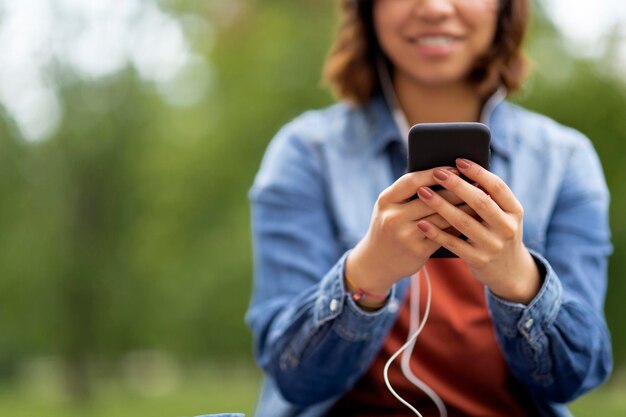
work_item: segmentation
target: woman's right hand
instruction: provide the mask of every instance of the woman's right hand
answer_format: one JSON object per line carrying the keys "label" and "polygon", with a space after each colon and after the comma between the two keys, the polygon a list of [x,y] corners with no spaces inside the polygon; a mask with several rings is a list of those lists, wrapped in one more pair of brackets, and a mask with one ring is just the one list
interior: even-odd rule
{"label": "woman's right hand", "polygon": [[[427,220],[442,229],[451,227],[443,218],[418,199],[412,199],[416,194],[418,189],[423,186],[431,186],[437,184],[433,177],[433,169],[405,174],[380,194],[374,208],[368,232],[347,257],[345,272],[351,283],[367,292],[382,295],[387,294],[395,282],[418,271],[440,245],[424,236],[417,226],[418,221]],[[454,205],[462,202],[457,196],[446,190],[441,190],[439,194]],[[465,203],[458,207],[471,215],[475,214]],[[444,167],[444,168],[459,173],[454,168]]]}

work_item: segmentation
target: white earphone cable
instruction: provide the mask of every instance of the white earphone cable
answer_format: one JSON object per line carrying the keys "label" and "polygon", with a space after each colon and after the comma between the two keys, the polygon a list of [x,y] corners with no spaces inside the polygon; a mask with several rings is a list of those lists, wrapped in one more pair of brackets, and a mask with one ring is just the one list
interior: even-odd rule
{"label": "white earphone cable", "polygon": [[[431,283],[427,268],[423,266],[423,270],[427,285],[427,301],[423,319],[420,323],[419,316],[420,281],[419,276],[421,270],[411,277],[410,320],[410,329],[407,337],[407,341],[387,362],[384,369],[384,377],[387,388],[399,401],[420,417],[423,417],[418,411],[394,391],[388,379],[388,370],[392,362],[404,351],[401,362],[401,368],[404,375],[410,382],[425,393],[435,404],[439,411],[440,417],[447,417],[447,410],[444,403],[435,391],[417,377],[410,368],[410,358],[417,338],[422,331],[429,316],[431,301]],[[389,69],[380,53],[376,60],[377,69],[384,97],[390,108],[394,122],[406,141],[408,139],[409,125],[405,115],[400,108],[393,86]],[[502,86],[486,103],[481,114],[481,120],[486,123],[494,107],[506,97],[506,91]],[[414,284],[416,288],[413,290]]]}
{"label": "white earphone cable", "polygon": [[422,331],[426,323],[430,311],[431,299],[431,285],[429,276],[425,273],[427,285],[427,300],[423,320],[419,325],[415,332],[402,347],[399,348],[389,359],[385,365],[383,374],[386,386],[393,396],[406,406],[418,416],[423,417],[414,407],[400,396],[393,388],[389,380],[388,371],[391,364],[398,356],[414,343],[417,338]]}
{"label": "white earphone cable", "polygon": [[[402,372],[407,379],[426,394],[435,404],[439,412],[440,417],[447,417],[447,410],[443,401],[434,390],[416,376],[412,371],[410,367],[410,360],[415,344],[415,339],[413,339],[409,347],[402,356],[401,363]],[[420,321],[419,315],[420,293],[420,289],[421,285],[419,271],[414,280],[413,278],[411,283],[410,306],[410,329],[407,337],[407,341],[412,333],[418,329]],[[430,288],[430,278],[426,266],[423,266],[423,271]],[[425,322],[426,317],[423,318]]]}

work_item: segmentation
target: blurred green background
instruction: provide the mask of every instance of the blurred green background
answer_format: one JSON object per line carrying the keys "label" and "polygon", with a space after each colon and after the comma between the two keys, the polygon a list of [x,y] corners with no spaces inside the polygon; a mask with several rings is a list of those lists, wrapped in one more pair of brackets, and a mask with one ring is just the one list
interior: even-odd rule
{"label": "blurred green background", "polygon": [[[246,194],[267,144],[279,127],[306,109],[326,106],[334,100],[319,82],[322,63],[334,31],[335,0],[236,0],[170,1],[128,0],[121,2],[61,0],[0,1],[0,415],[183,416],[222,411],[252,412],[260,377],[251,356],[251,340],[242,318],[251,292],[251,254]],[[578,416],[626,416],[626,324],[622,299],[626,296],[626,217],[626,142],[626,85],[623,32],[617,24],[590,53],[583,53],[563,36],[539,4],[527,45],[535,67],[524,91],[513,100],[585,132],[593,141],[603,162],[612,197],[611,218],[615,249],[610,265],[610,280],[606,311],[613,337],[616,371],[608,385],[573,404]]]}

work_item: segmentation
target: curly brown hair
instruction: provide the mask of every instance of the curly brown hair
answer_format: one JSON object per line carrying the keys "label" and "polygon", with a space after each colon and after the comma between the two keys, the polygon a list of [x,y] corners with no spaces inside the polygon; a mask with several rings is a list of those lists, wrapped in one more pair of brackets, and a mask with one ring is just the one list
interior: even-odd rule
{"label": "curly brown hair", "polygon": [[[363,104],[373,97],[381,88],[376,66],[376,60],[380,50],[374,27],[372,12],[373,0],[341,0],[339,4],[340,9],[339,29],[326,60],[323,75],[324,82],[329,86],[337,98],[356,104]],[[527,73],[528,61],[522,49],[522,45],[529,19],[529,0],[500,0],[497,27],[491,48],[477,62],[467,78],[478,87],[480,94],[487,95],[500,85],[504,85],[508,92],[518,91]]]}

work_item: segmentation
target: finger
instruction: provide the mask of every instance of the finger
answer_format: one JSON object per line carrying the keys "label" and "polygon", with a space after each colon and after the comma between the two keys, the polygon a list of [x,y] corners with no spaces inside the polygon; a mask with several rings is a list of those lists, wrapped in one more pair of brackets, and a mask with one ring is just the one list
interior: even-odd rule
{"label": "finger", "polygon": [[436,191],[437,195],[438,194],[447,201],[454,205],[457,205],[465,202],[463,200],[453,192],[449,190],[443,189],[444,190]]}
{"label": "finger", "polygon": [[469,259],[474,259],[477,255],[477,250],[469,243],[441,229],[425,220],[422,220],[417,223],[417,226],[422,233],[429,239],[444,247],[456,255],[460,258]]}
{"label": "finger", "polygon": [[[428,239],[424,237],[424,238],[415,243],[416,247],[415,250],[422,252],[429,257],[437,251],[441,246],[440,244],[432,240]],[[423,236],[423,235],[418,228],[418,232]]]}
{"label": "finger", "polygon": [[[415,221],[426,217],[435,213],[435,211],[423,202],[418,199],[416,199],[405,203],[400,207],[406,215],[406,219],[414,220]],[[444,189],[444,190],[436,192],[440,195],[447,201],[454,205],[465,204],[463,200],[450,191]]]}
{"label": "finger", "polygon": [[521,214],[522,210],[521,205],[513,193],[503,180],[479,165],[466,159],[460,158],[456,160],[457,166],[461,173],[478,183],[504,211],[511,213]]}
{"label": "finger", "polygon": [[418,191],[419,196],[427,205],[433,209],[453,227],[483,247],[492,247],[493,236],[487,228],[477,220],[462,210],[444,200],[443,198],[426,187],[421,187]]}
{"label": "finger", "polygon": [[[404,203],[405,202],[416,194],[418,188],[422,186],[431,186],[436,184],[433,178],[433,173],[434,169],[431,170],[419,171],[408,173],[404,175],[397,180],[390,186],[382,192],[379,198],[379,202],[382,204]],[[451,170],[458,172],[454,167],[439,167],[441,168]]]}
{"label": "finger", "polygon": [[[450,229],[450,230],[455,229],[449,222],[440,215],[436,213],[416,220],[417,221],[421,220],[425,220],[443,230]],[[471,216],[474,217],[476,214],[474,210],[466,204],[462,204],[464,205],[457,206],[458,209]]]}
{"label": "finger", "polygon": [[442,229],[443,231],[452,235],[456,237],[457,237],[463,234],[454,228],[452,227],[450,227],[446,229]]}
{"label": "finger", "polygon": [[507,215],[503,211],[489,195],[479,188],[469,183],[456,175],[451,175],[448,171],[436,170],[433,177],[443,186],[448,190],[452,192],[473,208],[476,212],[487,224],[496,228],[506,227],[508,223]]}

